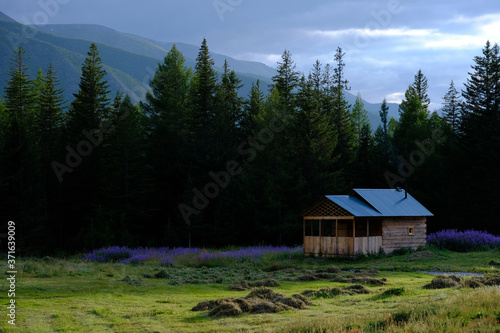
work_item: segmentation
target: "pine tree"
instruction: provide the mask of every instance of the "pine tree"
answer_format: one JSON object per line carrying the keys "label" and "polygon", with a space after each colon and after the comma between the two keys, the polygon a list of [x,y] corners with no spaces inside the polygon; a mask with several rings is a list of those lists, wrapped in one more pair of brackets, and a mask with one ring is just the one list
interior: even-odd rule
{"label": "pine tree", "polygon": [[214,62],[210,55],[208,48],[206,39],[204,39],[201,46],[196,60],[195,71],[192,79],[191,86],[192,124],[191,124],[195,142],[199,152],[199,156],[207,155],[206,149],[209,147],[203,147],[209,140],[210,128],[214,115],[215,94],[217,87],[218,75],[214,68]]}
{"label": "pine tree", "polygon": [[26,241],[24,248],[27,252],[31,248],[36,248],[40,243],[35,237],[37,232],[40,232],[42,227],[38,224],[42,199],[40,190],[39,171],[39,158],[36,147],[36,140],[34,136],[34,116],[35,100],[33,94],[33,86],[28,74],[29,69],[24,62],[25,52],[20,46],[12,55],[9,71],[9,77],[5,91],[5,109],[3,135],[4,146],[1,155],[0,162],[2,170],[2,178],[5,182],[1,190],[1,196],[4,200],[2,207],[2,215],[16,221],[19,226],[17,232],[21,237],[21,241]]}
{"label": "pine tree", "polygon": [[388,169],[388,164],[391,158],[391,147],[389,131],[388,113],[389,109],[386,99],[384,98],[379,111],[379,115],[381,120],[381,126],[380,124],[375,132],[374,139],[374,143],[377,148],[377,165],[382,168],[386,170]]}
{"label": "pine tree", "polygon": [[282,61],[277,63],[278,66],[277,69],[278,74],[273,77],[274,86],[283,100],[284,106],[286,112],[292,112],[294,108],[294,90],[297,86],[299,82],[299,76],[300,72],[296,71],[296,66],[289,51],[285,50],[281,57]]}
{"label": "pine tree", "polygon": [[352,109],[351,115],[351,119],[354,129],[356,144],[359,147],[361,139],[363,127],[370,124],[369,122],[368,113],[364,107],[363,101],[359,92],[358,93],[355,102]]}
{"label": "pine tree", "polygon": [[241,126],[243,131],[246,136],[254,134],[257,128],[257,118],[260,114],[264,107],[264,95],[260,88],[260,80],[258,80],[254,83],[252,83],[248,99],[245,104],[244,109]]}
{"label": "pine tree", "polygon": [[428,107],[430,103],[430,100],[427,93],[428,89],[428,81],[424,74],[423,74],[421,70],[419,70],[417,74],[416,74],[414,78],[414,82],[412,85],[412,87],[422,104],[424,108],[428,111]]}
{"label": "pine tree", "polygon": [[94,224],[98,215],[98,210],[102,200],[101,185],[103,178],[103,166],[106,146],[101,144],[107,140],[113,129],[110,122],[110,112],[108,83],[105,79],[106,74],[96,44],[91,44],[82,68],[82,74],[80,80],[78,93],[74,94],[75,98],[71,104],[68,114],[66,137],[66,152],[68,157],[63,161],[69,164],[67,165],[60,161],[53,162],[53,168],[64,188],[65,192],[67,215],[72,217],[73,224],[64,226],[63,234],[74,236],[65,238],[67,246],[83,246],[85,238],[93,236],[86,234]]}
{"label": "pine tree", "polygon": [[[100,184],[103,195],[103,203],[100,214],[111,222],[107,226],[115,230],[112,237],[106,236],[109,240],[115,240],[118,244],[131,245],[138,241],[143,241],[147,233],[146,228],[161,228],[166,226],[151,223],[152,218],[148,214],[149,203],[153,199],[147,195],[152,190],[150,179],[146,174],[152,172],[148,161],[146,141],[145,117],[137,105],[133,105],[128,95],[122,98],[122,94],[117,94],[112,113],[112,121],[114,125],[113,135],[104,143],[106,150],[103,177],[104,181]],[[157,189],[156,195],[161,195],[161,189]],[[150,156],[150,158],[160,158],[157,156]],[[97,246],[108,245],[102,243]],[[101,242],[107,241],[106,237]]]}
{"label": "pine tree", "polygon": [[393,140],[394,144],[397,148],[398,153],[404,156],[408,156],[411,151],[415,149],[414,142],[415,139],[423,140],[431,137],[427,121],[428,119],[428,112],[426,107],[422,102],[417,92],[411,84],[405,93],[405,98],[400,105],[399,111],[400,117],[398,121],[398,125],[395,131]]}
{"label": "pine tree", "polygon": [[208,126],[200,120],[204,115],[199,108],[199,104],[191,103],[191,91],[190,81],[193,80],[191,70],[185,66],[185,58],[174,44],[165,57],[163,62],[158,65],[153,78],[150,82],[151,91],[146,94],[146,102],[140,103],[148,118],[148,131],[147,154],[150,167],[151,194],[148,200],[156,213],[158,222],[150,221],[150,228],[155,228],[159,230],[170,230],[167,234],[158,233],[156,237],[163,237],[177,245],[186,245],[181,243],[178,234],[178,229],[183,227],[184,223],[177,207],[180,201],[184,199],[184,193],[192,189],[187,186],[189,175],[193,173],[193,167],[198,161],[194,152],[200,144],[202,146],[206,143],[197,141],[202,135],[200,131],[204,129],[197,126]]}
{"label": "pine tree", "polygon": [[459,92],[455,88],[453,80],[452,80],[448,91],[445,95],[443,99],[444,99],[444,104],[442,110],[444,117],[445,121],[449,124],[454,131],[457,132],[460,126],[461,111],[461,107],[462,101],[461,101]]}
{"label": "pine tree", "polygon": [[388,114],[389,108],[387,105],[387,101],[384,97],[383,103],[382,101],[380,112],[379,110],[379,115],[381,120],[382,126],[382,131],[384,135],[387,135],[388,131]]}
{"label": "pine tree", "polygon": [[302,76],[296,98],[297,110],[293,118],[292,131],[293,135],[292,142],[297,160],[297,164],[303,173],[303,177],[308,187],[306,191],[312,200],[316,200],[328,190],[332,188],[336,179],[336,174],[331,171],[333,162],[335,162],[334,153],[338,138],[334,127],[330,126],[330,119],[327,113],[323,112],[321,108],[321,99],[316,96],[320,91],[314,76],[310,75],[308,79]]}
{"label": "pine tree", "polygon": [[38,140],[38,148],[41,158],[43,201],[44,220],[47,225],[47,233],[44,237],[48,244],[54,246],[57,244],[61,245],[61,241],[60,227],[62,223],[61,208],[61,195],[59,183],[51,165],[53,161],[65,159],[62,155],[64,148],[62,144],[63,124],[63,112],[65,101],[63,95],[63,88],[58,88],[59,82],[54,67],[50,64],[46,73],[42,78],[39,88],[35,120],[36,124],[36,136]]}
{"label": "pine tree", "polygon": [[461,179],[464,184],[462,198],[468,198],[467,202],[461,202],[463,221],[464,226],[473,219],[484,222],[482,226],[491,232],[500,231],[491,216],[494,216],[496,207],[500,206],[500,198],[498,194],[498,188],[500,184],[500,177],[497,171],[500,159],[500,52],[497,44],[493,45],[488,41],[482,51],[482,56],[475,56],[470,76],[465,84],[465,90],[461,92],[465,100],[460,131],[459,143],[462,153],[459,166],[462,170]]}
{"label": "pine tree", "polygon": [[215,153],[217,164],[223,167],[226,161],[232,157],[233,152],[237,145],[243,138],[240,127],[243,114],[243,99],[238,96],[238,91],[242,86],[241,81],[233,70],[230,70],[227,60],[226,60],[223,67],[223,71],[221,81],[218,85],[215,95],[215,107],[214,120],[215,126],[212,135],[215,139]]}
{"label": "pine tree", "polygon": [[355,156],[355,140],[354,131],[350,117],[350,106],[344,96],[344,90],[349,90],[348,81],[344,75],[344,66],[345,68],[344,58],[345,54],[339,46],[336,52],[334,59],[336,64],[332,78],[332,85],[329,87],[330,91],[327,95],[330,100],[325,104],[325,110],[331,117],[331,123],[335,128],[338,134],[338,143],[335,154],[339,159],[338,164],[334,167],[345,175],[345,184],[339,186],[338,191],[347,191],[350,187],[354,176],[351,167],[354,162]]}
{"label": "pine tree", "polygon": [[78,93],[74,94],[75,99],[72,103],[69,115],[69,128],[72,134],[80,133],[83,130],[99,129],[101,123],[108,116],[110,99],[108,98],[109,90],[108,82],[105,80],[106,72],[103,68],[103,65],[96,44],[92,43],[82,68],[82,75],[80,80]]}

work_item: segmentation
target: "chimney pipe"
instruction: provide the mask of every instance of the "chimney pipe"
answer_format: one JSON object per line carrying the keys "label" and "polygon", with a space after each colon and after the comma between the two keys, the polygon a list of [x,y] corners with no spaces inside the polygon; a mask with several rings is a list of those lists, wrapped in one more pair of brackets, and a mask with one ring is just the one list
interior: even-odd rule
{"label": "chimney pipe", "polygon": [[405,181],[405,199],[407,199],[407,181]]}

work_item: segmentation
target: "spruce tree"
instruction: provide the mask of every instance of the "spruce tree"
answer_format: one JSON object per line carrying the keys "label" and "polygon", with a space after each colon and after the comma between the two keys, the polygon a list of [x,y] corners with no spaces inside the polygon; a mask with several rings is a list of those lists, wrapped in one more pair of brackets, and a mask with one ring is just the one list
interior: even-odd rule
{"label": "spruce tree", "polygon": [[184,193],[188,193],[189,175],[194,176],[194,167],[198,162],[195,152],[199,144],[203,146],[206,143],[197,141],[201,137],[202,121],[203,114],[196,103],[191,103],[192,94],[190,83],[193,79],[191,70],[185,66],[185,58],[174,44],[165,57],[162,63],[158,64],[153,78],[150,82],[151,91],[146,94],[146,101],[140,104],[147,117],[147,157],[150,168],[151,194],[148,200],[159,218],[155,221],[150,221],[150,227],[160,230],[169,230],[166,234],[158,233],[156,237],[163,237],[179,246],[184,244],[178,235],[179,229],[185,225],[177,206],[184,199]]}
{"label": "spruce tree", "polygon": [[264,94],[260,88],[260,80],[258,80],[252,84],[248,98],[248,99],[245,103],[244,108],[241,126],[243,132],[246,136],[254,134],[257,128],[257,118],[260,114],[263,109],[264,105]]}
{"label": "spruce tree", "polygon": [[55,161],[59,164],[53,163],[53,168],[64,188],[65,192],[67,216],[72,216],[72,224],[63,225],[63,232],[75,237],[66,237],[67,246],[83,246],[86,239],[96,236],[87,233],[99,223],[107,223],[106,219],[100,221],[102,214],[98,213],[102,199],[101,186],[103,178],[103,166],[106,146],[101,144],[106,141],[113,130],[110,120],[110,101],[108,97],[108,84],[105,78],[106,74],[96,45],[92,43],[82,67],[82,73],[79,85],[79,89],[69,109],[66,133],[66,152],[68,157],[63,161]]}
{"label": "spruce tree", "polygon": [[65,101],[63,94],[63,89],[59,87],[59,81],[54,67],[50,64],[39,86],[39,90],[35,117],[37,142],[40,155],[41,170],[42,174],[43,206],[44,218],[47,225],[47,233],[44,237],[51,246],[61,245],[61,237],[60,228],[62,224],[61,189],[57,178],[54,174],[52,166],[52,162],[56,160],[64,160],[64,146],[62,145],[63,123],[63,112]]}
{"label": "spruce tree", "polygon": [[331,124],[335,127],[338,134],[338,146],[337,144],[335,155],[339,156],[339,160],[335,168],[343,173],[345,181],[344,185],[339,182],[339,187],[338,191],[347,191],[351,186],[353,180],[352,165],[355,159],[355,136],[350,115],[350,106],[344,95],[344,90],[349,90],[348,81],[345,77],[344,68],[345,67],[344,58],[345,54],[339,46],[336,51],[334,59],[335,63],[332,79],[332,84],[328,95],[330,100],[325,104],[327,113],[331,115]]}
{"label": "spruce tree", "polygon": [[280,96],[283,100],[285,111],[289,113],[293,111],[294,107],[294,90],[298,85],[300,77],[299,76],[300,72],[296,71],[296,67],[295,63],[292,58],[291,51],[285,50],[281,57],[282,61],[277,63],[277,70],[278,74],[273,77],[274,86]]}
{"label": "spruce tree", "polygon": [[20,226],[16,229],[21,237],[21,241],[27,241],[25,245],[21,244],[26,251],[37,248],[40,244],[40,240],[36,238],[36,234],[43,231],[43,227],[38,223],[41,213],[42,198],[40,189],[39,166],[39,157],[36,147],[36,139],[34,135],[34,123],[35,101],[32,82],[28,75],[29,69],[25,63],[25,50],[20,47],[14,51],[11,59],[7,84],[5,88],[5,108],[3,136],[4,145],[1,155],[0,163],[2,170],[2,177],[5,183],[1,190],[1,197],[4,198],[2,215],[14,220]]}
{"label": "spruce tree", "polygon": [[355,102],[352,108],[351,117],[352,124],[353,124],[356,143],[356,146],[359,147],[361,139],[363,127],[370,124],[369,122],[368,113],[364,107],[363,101],[359,92],[358,93]]}
{"label": "spruce tree", "polygon": [[460,126],[461,114],[461,109],[462,101],[459,93],[456,89],[452,79],[449,89],[445,95],[443,99],[444,99],[444,104],[442,110],[444,117],[445,121],[450,125],[453,131],[457,132]]}
{"label": "spruce tree", "polygon": [[191,103],[192,107],[191,126],[198,153],[206,156],[208,147],[203,146],[209,142],[210,129],[214,114],[215,94],[217,87],[218,75],[214,68],[214,62],[210,55],[206,39],[203,39],[196,61],[195,70],[191,83]]}
{"label": "spruce tree", "polygon": [[500,198],[498,194],[498,187],[500,183],[500,177],[497,171],[500,160],[500,52],[497,44],[493,45],[488,41],[482,51],[482,55],[475,57],[470,76],[465,84],[465,90],[461,92],[464,99],[464,112],[462,118],[459,142],[462,153],[459,166],[462,170],[463,193],[462,198],[468,198],[468,202],[461,202],[463,221],[463,226],[472,219],[484,222],[482,226],[491,232],[500,232],[499,228],[491,217],[495,214],[494,210],[500,205]]}
{"label": "spruce tree", "polygon": [[423,75],[422,70],[419,69],[418,73],[414,76],[414,82],[412,85],[413,90],[415,91],[416,95],[420,100],[425,109],[428,111],[428,107],[430,103],[430,99],[429,99],[427,91],[428,91],[428,81],[424,74]]}

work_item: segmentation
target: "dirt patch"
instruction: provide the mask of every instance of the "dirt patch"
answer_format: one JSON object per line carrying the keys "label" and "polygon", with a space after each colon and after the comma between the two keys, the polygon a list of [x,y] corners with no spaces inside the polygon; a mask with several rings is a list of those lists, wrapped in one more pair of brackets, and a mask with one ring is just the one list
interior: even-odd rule
{"label": "dirt patch", "polygon": [[274,279],[265,279],[267,280],[262,280],[258,281],[250,282],[246,280],[241,280],[234,283],[228,287],[230,290],[237,291],[241,291],[248,290],[254,287],[276,287],[281,286],[279,282]]}
{"label": "dirt patch", "polygon": [[430,251],[420,251],[412,253],[408,256],[408,260],[412,260],[431,259],[436,257],[436,255],[434,252]]}
{"label": "dirt patch", "polygon": [[429,289],[458,288],[463,287],[476,288],[484,286],[495,286],[500,285],[500,273],[495,275],[486,276],[480,277],[473,277],[469,279],[460,276],[452,275],[440,275],[436,277],[428,284],[422,288]]}
{"label": "dirt patch", "polygon": [[195,311],[205,311],[209,310],[209,316],[236,316],[243,313],[250,313],[254,314],[263,313],[274,313],[286,310],[295,310],[306,309],[310,302],[308,298],[303,295],[293,295],[290,297],[277,293],[266,287],[253,289],[245,298],[230,298],[201,302],[190,310]]}

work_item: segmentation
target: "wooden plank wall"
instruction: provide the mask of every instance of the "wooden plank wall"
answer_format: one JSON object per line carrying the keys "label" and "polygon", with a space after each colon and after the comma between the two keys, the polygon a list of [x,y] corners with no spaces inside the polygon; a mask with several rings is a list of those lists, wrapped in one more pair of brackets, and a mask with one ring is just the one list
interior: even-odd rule
{"label": "wooden plank wall", "polygon": [[[401,218],[391,219],[384,219],[382,226],[382,247],[385,253],[390,253],[395,250],[400,248],[409,247],[416,249],[418,247],[426,245],[426,217],[418,217],[420,218],[408,219]],[[414,235],[408,235],[408,228],[410,227],[414,228]]]}
{"label": "wooden plank wall", "polygon": [[372,237],[356,237],[355,241],[356,241],[354,250],[355,254],[361,253],[363,254],[374,253],[378,253],[380,250],[382,246],[382,236],[374,236]]}
{"label": "wooden plank wall", "polygon": [[321,255],[331,256],[336,255],[353,255],[359,253],[367,254],[368,253],[378,253],[382,245],[382,236],[376,236],[368,238],[366,237],[356,237],[356,243],[354,246],[352,237],[338,237],[338,249],[336,245],[337,239],[336,237],[326,237],[312,236],[306,236],[304,239],[304,251],[306,255],[320,256]]}

